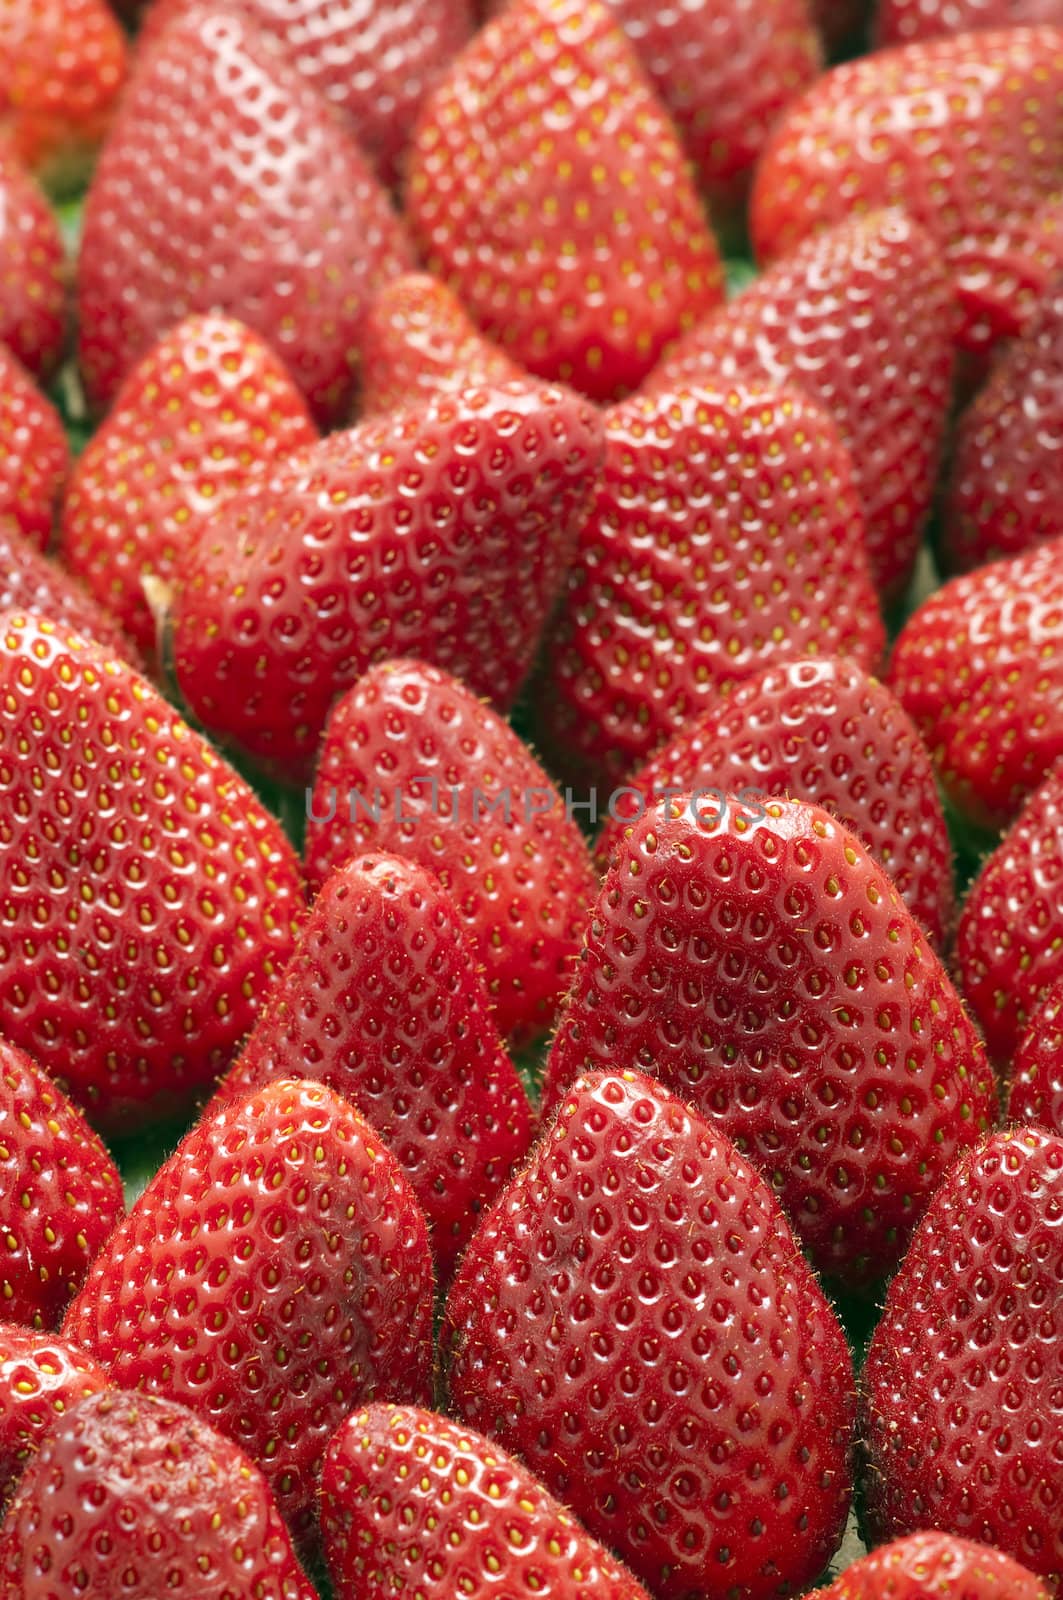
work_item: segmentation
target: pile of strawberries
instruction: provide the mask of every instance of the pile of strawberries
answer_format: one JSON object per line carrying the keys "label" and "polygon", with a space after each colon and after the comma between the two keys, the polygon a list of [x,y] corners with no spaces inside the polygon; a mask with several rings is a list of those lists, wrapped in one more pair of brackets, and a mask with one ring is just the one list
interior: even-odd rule
{"label": "pile of strawberries", "polygon": [[0,1600],[780,1600],[828,1583],[830,1600],[1046,1600],[1063,1597],[1063,0],[771,0],[452,0],[0,1]]}

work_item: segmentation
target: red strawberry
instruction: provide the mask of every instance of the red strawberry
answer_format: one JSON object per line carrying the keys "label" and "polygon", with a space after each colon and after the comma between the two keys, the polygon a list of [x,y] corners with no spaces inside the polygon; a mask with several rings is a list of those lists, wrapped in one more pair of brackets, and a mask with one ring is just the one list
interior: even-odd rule
{"label": "red strawberry", "polygon": [[923,735],[949,799],[959,814],[983,827],[1004,827],[1063,752],[1063,720],[1059,708],[1063,678],[1063,541],[1055,541],[948,582],[916,610],[896,641],[889,669],[889,684]]}
{"label": "red strawberry", "polygon": [[508,1187],[468,1248],[446,1306],[451,1398],[459,1416],[517,1454],[602,1542],[614,1548],[661,1600],[723,1593],[756,1600],[796,1590],[820,1574],[841,1536],[851,1493],[847,1457],[852,1426],[853,1376],[845,1338],[768,1187],[724,1136],[657,1084],[635,1073],[600,1073],[576,1083],[528,1166]]}
{"label": "red strawberry", "polygon": [[336,706],[328,725],[312,799],[306,849],[307,875],[316,884],[355,851],[387,850],[419,862],[438,876],[482,963],[500,1031],[528,1035],[547,1028],[570,977],[596,879],[584,839],[547,774],[507,723],[461,684],[436,668],[413,660],[389,662],[370,671]]}
{"label": "red strawberry", "polygon": [[594,407],[566,392],[537,385],[468,390],[331,437],[227,502],[181,568],[183,583],[174,608],[174,656],[181,692],[206,726],[291,780],[307,777],[333,700],[376,661],[411,652],[453,671],[504,711],[511,705],[531,663],[588,508],[601,453],[600,425]]}
{"label": "red strawberry", "polygon": [[136,649],[111,615],[98,606],[79,581],[47,557],[25,538],[21,526],[9,515],[0,511],[0,613],[13,609],[38,612],[65,629],[73,630],[136,665],[140,662]]}
{"label": "red strawberry", "polygon": [[758,168],[749,223],[758,255],[767,261],[790,251],[802,238],[856,211],[898,203],[931,232],[956,282],[963,314],[962,345],[977,352],[1016,327],[1010,283],[996,278],[985,252],[972,251],[969,235],[995,231],[1031,214],[1062,185],[1063,163],[1063,28],[1045,26],[956,35],[883,51],[843,65],[823,76],[781,120]]}
{"label": "red strawberry", "polygon": [[300,1567],[275,1499],[262,1475],[243,1452],[183,1406],[142,1395],[100,1393],[78,1402],[53,1428],[27,1471],[0,1533],[0,1581],[6,1578],[5,1600],[40,1600],[78,1595],[86,1600],[156,1600],[183,1593],[211,1600],[316,1600]]}
{"label": "red strawberry", "polygon": [[848,456],[829,419],[795,391],[715,384],[635,398],[607,412],[605,473],[567,580],[564,608],[545,650],[546,674],[539,710],[545,737],[568,773],[619,778],[736,682],[765,666],[812,653],[849,654],[870,668],[881,655],[884,636],[870,579]]}
{"label": "red strawberry", "polygon": [[1028,1027],[1016,1050],[1009,1077],[1007,1107],[1008,1120],[1015,1122],[1037,1124],[1063,1136],[1063,978],[1048,987],[1044,1000],[1033,1010]]}
{"label": "red strawberry", "polygon": [[236,773],[125,663],[48,622],[7,613],[0,628],[0,1032],[55,1073],[101,1126],[132,1125],[186,1106],[191,1095],[224,1067],[251,1026],[266,983],[292,953],[292,921],[302,907],[298,865],[279,827]]}
{"label": "red strawberry", "polygon": [[57,222],[35,183],[30,179],[0,139],[0,342],[39,380],[50,376],[60,361],[64,341],[66,298],[64,248]]}
{"label": "red strawberry", "polygon": [[125,1213],[121,1178],[105,1146],[54,1082],[23,1052],[0,1040],[0,1235],[4,1244],[0,1266],[0,1308],[5,1321],[24,1323],[46,1330],[54,1329],[107,1237]]}
{"label": "red strawberry", "polygon": [[887,1293],[884,1313],[872,1339],[865,1368],[865,1434],[871,1469],[867,1482],[868,1509],[875,1538],[884,1540],[929,1525],[997,1546],[1057,1588],[1063,1577],[1063,1302],[1063,1138],[1030,1128],[998,1134],[979,1150],[966,1153],[938,1190]]}
{"label": "red strawberry", "polygon": [[886,871],[933,944],[941,946],[951,925],[953,904],[951,848],[930,759],[913,726],[890,692],[851,661],[807,658],[757,673],[681,729],[619,792],[599,842],[598,855],[604,871],[629,822],[638,818],[656,799],[686,793],[707,785],[725,793],[798,796],[822,807],[854,833]]}
{"label": "red strawberry", "polygon": [[359,404],[362,416],[373,416],[424,403],[442,394],[459,392],[471,385],[498,385],[521,379],[523,372],[516,362],[480,334],[459,301],[445,285],[428,275],[407,273],[383,288],[368,311],[363,334],[363,381]]}
{"label": "red strawberry", "polygon": [[775,264],[724,309],[694,330],[650,376],[653,389],[750,377],[785,387],[794,383],[831,415],[852,458],[853,480],[864,507],[868,553],[876,586],[892,598],[905,588],[917,554],[933,493],[941,442],[950,407],[956,313],[952,285],[931,236],[897,210],[855,216],[807,240]]}
{"label": "red strawberry", "polygon": [[817,1600],[1049,1600],[1048,1592],[1032,1572],[998,1550],[942,1532],[928,1531],[915,1533],[871,1552],[850,1566],[831,1586],[817,1593]]}
{"label": "red strawberry", "polygon": [[273,351],[244,325],[222,314],[188,318],[161,340],[128,376],[112,411],[79,460],[64,504],[60,537],[63,557],[148,654],[153,650],[156,628],[141,582],[146,574],[170,584],[186,551],[222,501],[263,469],[318,438],[303,398]]}
{"label": "red strawberry", "polygon": [[55,511],[70,464],[68,448],[60,417],[15,357],[0,343],[0,519],[14,518],[22,535],[42,550],[49,544]]}
{"label": "red strawberry", "polygon": [[513,0],[457,59],[425,102],[410,149],[408,216],[430,270],[457,292],[484,331],[527,369],[569,383],[599,399],[628,391],[649,371],[664,345],[723,298],[720,260],[684,162],[675,130],[610,11],[596,0]]}
{"label": "red strawberry", "polygon": [[280,1080],[201,1119],[158,1172],[101,1253],[67,1315],[63,1332],[93,1355],[117,1385],[188,1404],[238,1443],[259,1463],[292,1527],[301,1532],[307,1528],[322,1456],[332,1433],[352,1407],[380,1397],[424,1401],[431,1389],[432,1270],[426,1223],[396,1160],[354,1108],[317,1082]]}
{"label": "red strawberry", "polygon": [[1060,0],[878,0],[875,18],[875,35],[879,47],[938,36],[988,28],[997,29],[1013,26],[1041,23],[1059,23],[1063,18]]}
{"label": "red strawberry", "polygon": [[488,996],[454,906],[430,871],[394,855],[358,856],[327,878],[287,964],[221,1093],[240,1097],[278,1077],[304,1075],[324,1082],[359,1108],[393,1151],[430,1224],[440,1276],[447,1279],[481,1212],[531,1143],[532,1119],[527,1097],[489,1011]]}
{"label": "red strawberry", "polygon": [[855,1289],[892,1269],[950,1160],[996,1121],[995,1086],[980,1042],[943,967],[886,875],[851,834],[818,807],[796,801],[705,800],[666,801],[633,826],[617,850],[590,919],[577,972],[549,1058],[543,1109],[559,1105],[575,1075],[607,1066],[649,1071],[720,1127],[769,1179],[816,1265]]}
{"label": "red strawberry", "polygon": [[322,1479],[322,1525],[331,1576],[338,1600],[386,1600],[409,1589],[422,1600],[482,1600],[531,1594],[542,1600],[649,1600],[644,1590],[519,1463],[487,1439],[436,1414],[416,1408],[379,1404],[349,1418],[330,1443]]}
{"label": "red strawberry", "polygon": [[86,200],[78,276],[81,365],[90,399],[99,408],[111,402],[122,378],[168,329],[190,313],[223,310],[246,322],[282,356],[321,421],[339,419],[348,407],[365,308],[379,286],[406,266],[409,254],[399,224],[360,150],[306,81],[240,12],[220,6],[197,6],[163,32],[136,71],[99,162]]}
{"label": "red strawberry", "polygon": [[86,1354],[67,1341],[11,1323],[0,1323],[0,1506],[6,1506],[22,1472],[36,1454],[50,1429],[76,1400],[109,1387],[106,1375]]}

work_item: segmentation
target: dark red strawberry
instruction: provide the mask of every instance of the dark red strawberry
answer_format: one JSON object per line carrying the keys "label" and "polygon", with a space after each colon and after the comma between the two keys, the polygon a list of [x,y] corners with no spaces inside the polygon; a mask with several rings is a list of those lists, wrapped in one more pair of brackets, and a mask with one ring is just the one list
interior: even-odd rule
{"label": "dark red strawberry", "polygon": [[298,865],[279,827],[236,773],[123,661],[45,621],[8,612],[0,626],[0,1032],[53,1072],[102,1127],[130,1126],[186,1107],[193,1093],[226,1066],[252,1024],[266,985],[293,950],[292,923],[303,907]]}
{"label": "dark red strawberry", "polygon": [[60,361],[65,337],[66,297],[64,247],[56,220],[34,182],[29,178],[0,137],[0,342],[39,380],[50,376]]}
{"label": "dark red strawberry", "polygon": [[58,624],[96,642],[134,665],[139,665],[139,653],[112,616],[97,605],[81,583],[27,540],[21,528],[10,515],[0,512],[0,614],[13,609],[38,612]]}
{"label": "dark red strawberry", "polygon": [[88,1356],[66,1340],[12,1323],[0,1323],[0,1505],[5,1507],[27,1463],[32,1460],[49,1431],[76,1400],[109,1387],[107,1376]]}
{"label": "dark red strawberry", "polygon": [[146,655],[153,653],[156,629],[142,580],[148,576],[170,585],[184,555],[224,500],[260,472],[318,438],[301,394],[273,351],[247,327],[226,315],[188,317],[159,342],[126,379],[116,404],[79,459],[64,503],[60,535],[62,557],[135,639]]}
{"label": "dark red strawberry", "polygon": [[226,311],[248,324],[283,358],[320,420],[336,420],[346,413],[358,358],[360,330],[368,302],[382,283],[408,265],[408,251],[398,222],[361,152],[314,90],[242,13],[220,6],[197,6],[162,32],[135,72],[87,193],[78,268],[80,359],[90,400],[101,409],[113,399],[123,377],[169,328],[193,312]]}
{"label": "dark red strawberry", "polygon": [[879,47],[979,29],[1005,27],[1041,23],[1059,24],[1063,19],[1063,9],[1058,0],[878,0],[875,17],[875,36]]}
{"label": "dark red strawberry", "polygon": [[379,1397],[424,1402],[432,1388],[432,1269],[426,1222],[394,1157],[358,1113],[331,1090],[311,1081],[279,1080],[202,1118],[158,1172],[100,1254],[66,1318],[63,1331],[105,1367],[116,1385],[186,1403],[238,1443],[260,1464],[292,1528],[308,1529],[321,1460],[330,1436],[351,1408]]}
{"label": "dark red strawberry", "polygon": [[1010,1121],[1040,1125],[1063,1136],[1063,979],[1050,985],[1044,999],[1032,1012],[1029,1024],[1014,1055],[1008,1083],[1007,1112]]}
{"label": "dark red strawberry", "polygon": [[884,1312],[871,1343],[864,1373],[868,1511],[875,1539],[887,1539],[930,1525],[996,1546],[1043,1578],[1054,1593],[1063,1579],[1063,1299],[1063,1138],[1027,1127],[999,1134],[961,1159],[936,1194],[887,1293]]}
{"label": "dark red strawberry", "polygon": [[726,801],[710,797],[666,801],[633,826],[618,847],[590,918],[577,972],[548,1061],[543,1110],[558,1106],[576,1074],[610,1066],[648,1071],[719,1126],[768,1178],[817,1266],[854,1289],[881,1277],[898,1262],[913,1228],[953,1157],[997,1121],[995,1086],[981,1044],[944,969],[889,879],[856,838],[818,807],[794,800]]}
{"label": "dark red strawberry", "polygon": [[0,1575],[5,1600],[44,1600],[44,1596],[78,1596],[80,1600],[162,1600],[163,1596],[194,1594],[198,1600],[316,1600],[302,1571],[275,1499],[261,1473],[242,1451],[183,1406],[144,1395],[101,1393],[80,1401],[54,1426],[27,1471],[0,1533]]}
{"label": "dark red strawberry", "polygon": [[483,1208],[529,1148],[533,1122],[527,1097],[490,1014],[487,992],[456,910],[431,872],[398,856],[357,856],[326,879],[284,973],[276,983],[239,1059],[220,1089],[226,1097],[240,1096],[277,1078],[304,1075],[326,1083],[360,1109],[395,1154],[431,1226],[432,1243],[441,1278],[447,1279]]}
{"label": "dark red strawberry", "polygon": [[595,407],[565,391],[531,384],[468,390],[329,438],[227,502],[183,565],[173,616],[176,677],[187,702],[204,725],[289,781],[308,777],[331,704],[374,662],[411,653],[442,665],[506,711],[527,674],[590,503],[601,454],[601,430]]}
{"label": "dark red strawberry", "polygon": [[25,539],[43,550],[50,541],[55,513],[69,467],[69,452],[60,417],[15,357],[0,343],[0,520],[14,519]]}
{"label": "dark red strawberry", "polygon": [[537,710],[543,735],[563,770],[575,776],[619,779],[736,682],[768,665],[813,653],[849,655],[871,668],[882,653],[884,635],[871,582],[849,459],[829,418],[794,390],[708,382],[702,387],[637,397],[605,413],[605,471],[566,583],[563,610],[544,650],[545,674]]}
{"label": "dark red strawberry", "polygon": [[599,839],[598,856],[603,872],[627,825],[657,800],[708,787],[725,794],[794,796],[817,803],[858,836],[871,855],[883,866],[933,944],[941,946],[951,928],[953,901],[951,847],[930,759],[911,722],[889,691],[850,660],[806,658],[755,674],[684,727],[615,795],[613,813]]}
{"label": "dark red strawberry", "polygon": [[853,217],[805,241],[773,265],[731,303],[692,332],[652,374],[648,384],[658,391],[685,384],[758,377],[769,384],[796,385],[831,415],[852,458],[853,480],[864,507],[868,553],[876,586],[890,598],[902,591],[911,573],[933,495],[941,442],[951,403],[954,334],[957,317],[953,287],[934,240],[901,211],[887,210]]}
{"label": "dark red strawberry", "polygon": [[796,1590],[819,1576],[842,1534],[850,1496],[848,1457],[853,1411],[853,1376],[846,1340],[767,1185],[724,1136],[657,1084],[637,1074],[607,1072],[575,1083],[526,1169],[510,1184],[468,1248],[447,1302],[445,1336],[450,1353],[450,1395],[458,1415],[512,1451],[664,1600],[725,1593],[757,1600]]}
{"label": "dark red strawberry", "polygon": [[724,287],[719,259],[672,124],[611,11],[597,0],[513,0],[457,59],[425,102],[411,146],[407,192],[409,221],[430,270],[455,290],[484,332],[531,372],[572,384],[597,398],[611,398],[638,385],[668,342],[721,301]]}
{"label": "dark red strawberry", "polygon": [[316,885],[355,851],[385,850],[410,858],[438,876],[484,968],[487,987],[501,1032],[528,1035],[545,1030],[569,981],[587,913],[597,882],[589,852],[577,825],[545,771],[506,722],[465,687],[437,668],[413,660],[388,662],[368,673],[338,704],[330,719],[318,769],[307,830],[307,877]]}
{"label": "dark red strawberry", "polygon": [[833,1585],[817,1593],[818,1600],[1049,1600],[1047,1589],[1029,1569],[993,1548],[943,1532],[928,1531],[915,1533],[874,1550],[846,1569]]}

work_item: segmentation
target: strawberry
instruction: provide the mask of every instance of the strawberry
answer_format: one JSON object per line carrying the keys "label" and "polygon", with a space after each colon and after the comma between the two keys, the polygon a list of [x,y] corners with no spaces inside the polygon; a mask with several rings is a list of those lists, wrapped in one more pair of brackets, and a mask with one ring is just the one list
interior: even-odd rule
{"label": "strawberry", "polygon": [[373,669],[339,701],[329,721],[310,807],[306,849],[307,876],[314,885],[355,851],[386,850],[410,858],[437,875],[484,968],[487,988],[501,1033],[526,1037],[546,1028],[569,981],[596,879],[586,844],[553,784],[523,742],[491,708],[445,672],[417,660],[398,660]]}
{"label": "strawberry", "polygon": [[897,638],[887,681],[924,737],[951,805],[959,815],[981,827],[1004,828],[1063,752],[1063,720],[1057,707],[1063,687],[1063,655],[1056,646],[1063,633],[1063,541],[1054,541],[948,582],[917,609]]}
{"label": "strawberry", "polygon": [[1034,1574],[1006,1555],[987,1546],[938,1531],[915,1533],[872,1551],[849,1567],[831,1586],[817,1593],[817,1600],[1049,1600],[1048,1592]]}
{"label": "strawberry", "polygon": [[386,1600],[409,1588],[423,1600],[485,1600],[489,1597],[533,1594],[541,1600],[649,1600],[644,1590],[575,1520],[520,1463],[483,1437],[431,1412],[412,1407],[378,1404],[348,1418],[330,1443],[322,1478],[322,1528],[336,1600]]}
{"label": "strawberry", "polygon": [[1027,1028],[1015,1052],[1008,1086],[1007,1113],[1009,1121],[1037,1124],[1063,1136],[1063,978],[1049,986],[1044,999],[1033,1011]]}
{"label": "strawberry", "polygon": [[23,537],[43,550],[51,538],[54,514],[71,462],[61,418],[18,361],[4,345],[0,344],[0,520],[14,519]]}
{"label": "strawberry", "polygon": [[224,499],[265,468],[318,438],[302,396],[272,350],[246,326],[224,315],[188,317],[159,342],[128,376],[112,411],[79,459],[63,508],[60,541],[64,562],[85,579],[97,599],[119,619],[147,656],[152,652],[156,629],[141,580],[148,575],[168,585],[179,568],[181,556]]}
{"label": "strawberry", "polygon": [[539,715],[544,739],[567,773],[618,779],[743,677],[774,663],[813,653],[848,654],[870,668],[881,654],[884,636],[870,579],[849,459],[828,417],[793,390],[708,382],[702,386],[634,398],[605,413],[605,471],[566,583],[563,611],[547,643]]}
{"label": "strawberry", "polygon": [[306,1532],[315,1495],[315,1479],[329,1437],[350,1409],[380,1396],[423,1402],[431,1388],[432,1270],[426,1223],[396,1160],[358,1113],[331,1090],[311,1081],[279,1080],[202,1118],[157,1173],[102,1251],[67,1316],[63,1331],[105,1367],[115,1385],[186,1403],[242,1446],[258,1462],[293,1530]]}
{"label": "strawberry", "polygon": [[932,499],[941,444],[950,406],[956,312],[952,285],[930,234],[896,209],[855,216],[799,244],[728,305],[689,334],[649,378],[655,390],[753,377],[774,385],[797,385],[832,417],[852,459],[853,480],[864,508],[868,553],[875,585],[891,599],[902,592],[911,574]]}
{"label": "strawberry", "polygon": [[99,409],[111,402],[124,376],[169,328],[193,312],[226,311],[248,324],[282,356],[321,422],[340,418],[348,407],[365,307],[381,283],[405,268],[409,253],[399,224],[361,152],[308,83],[240,12],[220,6],[197,6],[162,32],[135,72],[87,193],[78,271],[81,366],[90,400]]}
{"label": "strawberry", "polygon": [[533,1123],[527,1097],[489,1011],[488,997],[456,910],[432,873],[415,862],[388,855],[357,856],[327,878],[301,933],[292,958],[274,987],[242,1053],[221,1088],[225,1096],[242,1096],[278,1077],[304,1074],[327,1084],[360,1109],[394,1153],[431,1226],[433,1247],[441,1278],[447,1280],[484,1207],[529,1147]]}
{"label": "strawberry", "polygon": [[1061,18],[1060,0],[879,0],[875,17],[875,36],[879,47],[987,28],[995,29],[1039,23],[1058,23]]}
{"label": "strawberry", "polygon": [[173,613],[174,660],[180,689],[197,717],[219,736],[237,743],[261,765],[297,781],[308,776],[330,706],[374,661],[414,653],[453,671],[502,710],[509,709],[529,668],[585,517],[601,455],[601,427],[594,407],[566,392],[534,385],[468,390],[331,437],[228,501],[181,567],[182,584]]}
{"label": "strawberry", "polygon": [[26,538],[21,526],[8,514],[0,512],[0,613],[13,609],[38,612],[57,624],[99,644],[135,665],[139,664],[138,652],[111,615],[98,606],[79,581],[47,557]]}
{"label": "strawberry", "polygon": [[883,1316],[871,1341],[865,1371],[868,1512],[875,1539],[891,1538],[928,1525],[997,1546],[1056,1589],[1063,1578],[1063,1402],[1059,1391],[1063,1362],[1063,1228],[1063,1138],[1030,1127],[995,1135],[983,1148],[966,1153],[939,1188],[887,1293]]}
{"label": "strawberry", "polygon": [[36,185],[23,170],[0,137],[0,341],[36,379],[50,378],[61,358],[65,335],[66,290],[63,243],[57,222]]}
{"label": "strawberry", "polygon": [[253,1021],[265,984],[292,952],[292,921],[302,907],[298,865],[280,829],[237,774],[126,663],[49,622],[8,612],[0,626],[0,1031],[54,1073],[102,1127],[131,1126],[185,1107],[193,1092],[226,1065]]}
{"label": "strawberry", "polygon": [[996,278],[984,251],[972,251],[968,234],[1008,227],[1011,219],[1027,217],[1060,188],[1063,171],[1063,27],[1043,26],[961,34],[886,50],[843,65],[823,76],[780,120],[758,168],[749,222],[758,257],[768,261],[791,250],[802,238],[856,211],[898,203],[930,231],[954,277],[963,315],[961,345],[977,353],[1016,327],[1009,280]]}
{"label": "strawberry", "polygon": [[611,398],[634,387],[652,366],[664,345],[722,300],[723,283],[719,257],[687,169],[674,128],[612,14],[599,0],[512,0],[450,67],[423,105],[410,150],[407,202],[410,225],[430,270],[453,288],[484,332],[531,372],[568,382],[596,398]]}
{"label": "strawberry", "polygon": [[103,1243],[125,1212],[120,1174],[105,1147],[57,1085],[23,1052],[0,1040],[0,1227],[4,1245],[0,1274],[0,1303],[5,1321],[22,1323],[53,1331]]}
{"label": "strawberry", "polygon": [[849,1454],[854,1382],[845,1338],[767,1185],[724,1136],[654,1082],[634,1073],[604,1072],[577,1081],[524,1171],[511,1182],[469,1246],[446,1304],[450,1396],[457,1415],[510,1450],[663,1600],[718,1593],[758,1600],[795,1590],[819,1575],[840,1539],[850,1497]]}
{"label": "strawberry", "polygon": [[185,1407],[148,1396],[104,1392],[82,1399],[54,1426],[27,1471],[0,1533],[0,1582],[6,1577],[5,1600],[44,1600],[44,1596],[78,1596],[88,1600],[161,1600],[161,1596],[186,1593],[210,1600],[316,1600],[297,1559],[276,1502],[260,1472],[242,1451]]}
{"label": "strawberry", "polygon": [[0,1323],[0,1506],[6,1506],[27,1463],[31,1461],[51,1427],[76,1400],[109,1387],[106,1375],[90,1358],[67,1341],[11,1323]]}
{"label": "strawberry", "polygon": [[629,824],[657,799],[713,785],[724,793],[798,796],[821,806],[858,837],[871,855],[884,867],[933,945],[941,947],[951,926],[953,903],[951,846],[929,756],[909,719],[888,690],[849,660],[806,658],[758,672],[683,727],[614,797],[613,812],[599,839],[598,856],[603,872]]}
{"label": "strawberry", "polygon": [[561,1104],[575,1075],[609,1066],[649,1071],[715,1123],[769,1179],[815,1264],[850,1288],[859,1289],[890,1271],[952,1158],[996,1121],[995,1086],[980,1042],[944,969],[889,879],[856,838],[819,807],[798,801],[703,798],[666,801],[630,827],[616,852],[590,918],[577,971],[547,1065],[544,1111]]}

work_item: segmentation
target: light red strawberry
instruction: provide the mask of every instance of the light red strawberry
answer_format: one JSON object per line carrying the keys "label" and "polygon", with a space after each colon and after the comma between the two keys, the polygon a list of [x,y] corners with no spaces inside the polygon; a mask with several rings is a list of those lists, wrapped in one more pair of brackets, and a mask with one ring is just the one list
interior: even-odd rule
{"label": "light red strawberry", "polygon": [[848,654],[870,669],[882,653],[884,635],[871,582],[849,458],[830,419],[795,390],[713,381],[702,386],[635,397],[605,413],[605,471],[566,581],[562,611],[546,643],[537,711],[541,736],[562,771],[592,780],[619,779],[742,678],[775,663],[811,654]]}
{"label": "light red strawberry", "polygon": [[227,502],[183,564],[173,612],[173,652],[179,688],[194,713],[208,728],[290,782],[308,778],[332,702],[374,664],[389,657],[416,654],[454,673],[502,710],[509,710],[530,667],[588,509],[601,459],[601,427],[595,407],[569,392],[536,384],[470,389],[330,437]]}
{"label": "light red strawberry", "polygon": [[415,660],[399,660],[372,669],[338,703],[330,719],[318,767],[307,826],[306,861],[308,879],[315,885],[356,851],[386,850],[415,860],[438,876],[481,962],[500,1032],[526,1036],[546,1029],[567,986],[597,879],[579,827],[547,774],[508,724],[459,682],[437,668]]}
{"label": "light red strawberry", "polygon": [[50,377],[60,362],[65,336],[66,305],[65,252],[57,221],[40,191],[0,137],[0,341],[38,381]]}
{"label": "light red strawberry", "polygon": [[69,451],[61,419],[49,400],[41,393],[19,361],[0,343],[0,519],[14,518],[23,537],[42,550],[47,547],[51,537],[54,519],[70,463]]}
{"label": "light red strawberry", "polygon": [[140,658],[135,646],[111,615],[96,603],[81,583],[27,539],[21,527],[10,514],[0,512],[0,614],[13,609],[37,612],[109,650],[136,666]]}
{"label": "light red strawberry", "polygon": [[941,445],[951,403],[954,335],[958,319],[953,287],[936,244],[927,231],[896,209],[856,215],[806,240],[773,264],[735,299],[689,334],[650,376],[647,387],[663,391],[681,385],[757,378],[772,385],[797,385],[833,419],[851,456],[853,481],[863,505],[868,553],[876,586],[890,599],[904,590],[916,558],[933,495]]}
{"label": "light red strawberry", "polygon": [[147,576],[170,586],[184,556],[225,498],[248,483],[256,474],[318,438],[304,399],[279,359],[255,333],[231,317],[216,314],[187,318],[160,340],[126,378],[114,407],[78,460],[63,507],[60,534],[61,555],[150,658],[157,630],[142,580]]}
{"label": "light red strawberry", "polygon": [[105,1373],[86,1354],[66,1340],[12,1323],[0,1323],[0,1506],[5,1508],[24,1469],[33,1459],[49,1431],[77,1400],[110,1387]]}
{"label": "light red strawberry", "polygon": [[872,1338],[864,1373],[868,1513],[873,1537],[880,1541],[931,1525],[996,1546],[1043,1578],[1053,1594],[1063,1579],[1063,1404],[1059,1395],[1063,1357],[1063,1138],[1030,1127],[996,1135],[982,1149],[966,1153],[937,1192],[887,1293],[883,1316]]}
{"label": "light red strawberry", "polygon": [[712,1593],[762,1600],[815,1581],[841,1538],[850,1496],[849,1457],[854,1383],[846,1340],[767,1185],[728,1140],[661,1086],[637,1074],[608,1071],[575,1083],[526,1168],[508,1186],[467,1250],[447,1302],[444,1336],[450,1354],[449,1391],[455,1414],[511,1451],[663,1600]]}
{"label": "light red strawberry", "polygon": [[1043,1000],[1031,1013],[1029,1023],[1016,1049],[1008,1077],[1007,1096],[1007,1113],[1009,1121],[1039,1125],[1063,1136],[1063,978],[1049,986]]}
{"label": "light red strawberry", "polygon": [[137,1127],[146,1119],[186,1109],[192,1095],[225,1067],[251,1026],[268,982],[293,951],[293,923],[303,906],[298,864],[278,825],[236,774],[126,662],[47,621],[8,612],[0,622],[0,929],[0,1032],[53,1073],[101,1127]]}
{"label": "light red strawberry", "polygon": [[975,30],[1041,23],[1059,24],[1063,19],[1063,11],[1058,0],[879,0],[875,16],[875,37],[878,47]]}
{"label": "light red strawberry", "polygon": [[724,287],[719,259],[674,128],[612,12],[597,0],[512,0],[450,67],[423,105],[410,149],[407,194],[409,223],[430,271],[453,288],[484,332],[529,371],[574,385],[596,398],[612,398],[638,385],[668,342],[721,301]]}
{"label": "light red strawberry", "polygon": [[849,1566],[831,1586],[816,1592],[819,1600],[1049,1600],[1047,1589],[1029,1569],[993,1548],[943,1532],[930,1530],[918,1532],[875,1549]]}
{"label": "light red strawberry", "polygon": [[358,362],[360,331],[368,302],[383,282],[403,270],[410,258],[401,227],[364,156],[314,90],[239,10],[200,4],[173,22],[145,53],[131,81],[87,194],[77,272],[81,367],[90,401],[99,410],[111,403],[125,375],[175,323],[194,312],[223,311],[244,321],[274,347],[322,421],[339,420],[347,410]]}

